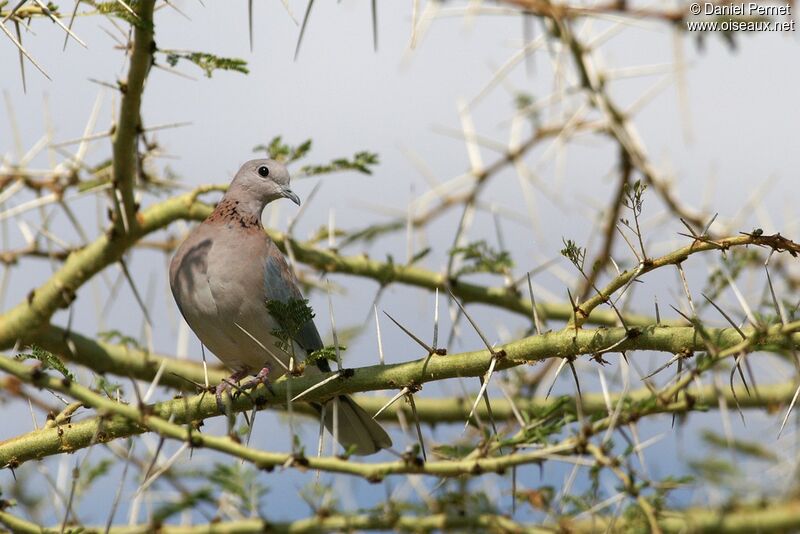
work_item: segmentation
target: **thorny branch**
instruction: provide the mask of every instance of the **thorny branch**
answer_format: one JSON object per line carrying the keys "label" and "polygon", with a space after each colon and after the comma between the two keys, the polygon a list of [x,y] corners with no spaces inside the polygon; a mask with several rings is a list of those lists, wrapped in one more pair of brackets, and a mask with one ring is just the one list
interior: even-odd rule
{"label": "thorny branch", "polygon": [[113,144],[113,188],[115,212],[115,233],[127,233],[138,224],[137,215],[138,210],[134,196],[134,186],[139,174],[138,145],[142,126],[140,117],[141,102],[147,76],[151,66],[155,49],[153,14],[155,0],[143,0],[138,3],[137,22],[134,26],[134,33],[127,80],[120,83],[121,99],[118,123],[115,129]]}
{"label": "thorny branch", "polygon": [[[773,326],[766,331],[751,330],[743,341],[736,329],[705,329],[701,338],[694,327],[644,327],[633,339],[624,328],[582,330],[576,335],[569,329],[531,337],[499,347],[496,352],[503,355],[497,363],[498,371],[549,358],[570,358],[598,353],[613,345],[618,351],[649,350],[678,354],[704,350],[711,344],[720,351],[711,363],[731,354],[773,347],[796,348],[800,340],[800,322]],[[0,369],[34,385],[66,394],[103,412],[122,416],[125,420],[104,424],[104,440],[148,430],[198,446],[210,447],[264,465],[283,465],[289,457],[284,455],[254,451],[236,444],[227,443],[226,438],[199,437],[181,428],[178,423],[200,420],[221,414],[213,395],[202,394],[146,408],[121,404],[70,381],[49,377],[37,367],[31,367],[0,356]],[[482,376],[496,355],[487,350],[430,358],[426,357],[400,364],[388,364],[351,370],[335,380],[309,392],[305,401],[322,401],[340,394],[418,386],[426,382],[468,376]],[[92,434],[83,433],[76,443],[65,444],[59,436],[40,436],[30,443],[25,437],[0,443],[0,465],[17,465],[26,460],[60,452],[66,447],[72,450]],[[317,465],[310,459],[313,468],[355,474],[417,472],[452,476],[470,470],[469,463],[458,466],[438,465],[429,471],[430,463],[422,468],[385,467],[388,471],[372,471],[369,463],[355,469],[350,462]],[[283,402],[286,379],[280,379],[272,385],[274,395],[265,395],[263,389],[254,399],[242,396],[232,409],[239,411],[247,410],[254,404],[261,406]],[[651,409],[659,414],[693,378],[685,376],[663,396],[659,395]],[[318,382],[324,382],[327,376],[319,378],[305,376],[292,378],[291,391],[305,391]],[[177,422],[172,425],[166,422],[174,417]],[[521,458],[515,458],[510,465],[515,465]],[[185,409],[182,416],[175,415]]]}

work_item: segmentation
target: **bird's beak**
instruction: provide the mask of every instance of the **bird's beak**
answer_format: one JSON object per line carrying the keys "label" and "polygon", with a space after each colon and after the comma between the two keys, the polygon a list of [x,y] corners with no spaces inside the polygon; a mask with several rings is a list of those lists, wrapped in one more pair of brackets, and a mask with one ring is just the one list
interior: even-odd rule
{"label": "bird's beak", "polygon": [[297,194],[295,193],[291,190],[287,188],[284,188],[282,192],[282,196],[285,198],[289,199],[299,206],[301,205],[301,201]]}

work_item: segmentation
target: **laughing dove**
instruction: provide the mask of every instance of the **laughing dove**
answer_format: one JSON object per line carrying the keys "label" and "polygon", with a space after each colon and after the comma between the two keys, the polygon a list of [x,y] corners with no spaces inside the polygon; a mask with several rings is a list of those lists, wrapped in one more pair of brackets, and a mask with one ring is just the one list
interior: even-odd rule
{"label": "laughing dove", "polygon": [[[283,375],[289,367],[289,355],[279,347],[272,332],[281,327],[268,311],[267,302],[273,300],[284,302],[303,298],[294,275],[279,249],[265,233],[261,221],[261,213],[268,202],[285,197],[300,205],[300,199],[289,189],[289,171],[280,163],[269,158],[247,161],[237,173],[226,193],[211,215],[191,232],[175,253],[170,266],[170,285],[177,304],[185,320],[203,344],[233,371],[230,381],[236,382],[253,373],[262,381]],[[326,410],[325,426],[347,448],[352,446],[355,454],[366,455],[391,446],[391,439],[381,427],[348,396],[338,396],[338,428],[334,432],[333,409]],[[313,321],[308,320],[293,339],[295,359],[302,361],[309,353],[324,347]],[[330,371],[327,361],[320,359],[316,366],[309,366],[304,372]],[[217,389],[218,395],[230,385],[225,381]]]}

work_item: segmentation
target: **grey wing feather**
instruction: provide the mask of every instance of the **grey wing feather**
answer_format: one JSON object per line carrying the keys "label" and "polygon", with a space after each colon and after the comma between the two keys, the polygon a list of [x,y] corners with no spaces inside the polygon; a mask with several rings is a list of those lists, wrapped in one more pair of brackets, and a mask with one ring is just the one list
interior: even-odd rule
{"label": "grey wing feather", "polygon": [[[385,430],[350,397],[342,395],[338,397],[339,402],[338,411],[338,429],[334,427],[333,407],[329,407],[325,412],[324,425],[332,435],[338,436],[340,442],[346,447],[355,446],[354,455],[369,455],[378,451],[392,446],[392,440]],[[317,410],[321,411],[321,406],[313,405]]]}
{"label": "grey wing feather", "polygon": [[[215,307],[214,299],[210,292],[207,275],[208,269],[208,254],[214,242],[209,238],[197,239],[194,234],[184,242],[172,260],[170,266],[170,284],[177,306],[185,318],[188,312],[202,304],[206,307]],[[191,309],[186,309],[187,304]]]}
{"label": "grey wing feather", "polygon": [[[276,248],[268,253],[265,268],[265,291],[267,300],[276,300],[284,302],[294,299],[304,299],[300,291],[295,277],[281,253]],[[323,343],[313,321],[308,321],[301,329],[295,341],[304,349],[309,352],[323,348]]]}
{"label": "grey wing feather", "polygon": [[[353,447],[356,455],[368,455],[392,446],[392,440],[382,427],[350,398],[346,396],[339,396],[338,411],[338,428],[334,429],[333,410],[327,410],[323,423],[330,433],[338,437],[340,443],[346,447]],[[291,299],[303,299],[294,275],[283,256],[272,243],[265,262],[265,290],[267,299],[285,302]],[[308,352],[322,348],[323,344],[313,321],[308,321],[303,327],[295,341]],[[327,360],[321,359],[316,364],[322,371],[331,371]],[[315,405],[316,409],[321,409],[320,405]]]}

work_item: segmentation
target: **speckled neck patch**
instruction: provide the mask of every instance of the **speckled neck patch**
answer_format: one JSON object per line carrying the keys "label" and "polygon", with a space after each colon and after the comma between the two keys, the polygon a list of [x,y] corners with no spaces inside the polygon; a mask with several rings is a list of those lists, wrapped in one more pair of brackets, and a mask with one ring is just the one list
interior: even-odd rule
{"label": "speckled neck patch", "polygon": [[261,229],[261,224],[259,216],[246,212],[239,207],[239,201],[235,200],[223,199],[216,207],[212,214],[205,220],[208,222],[216,222],[237,225],[245,229]]}

